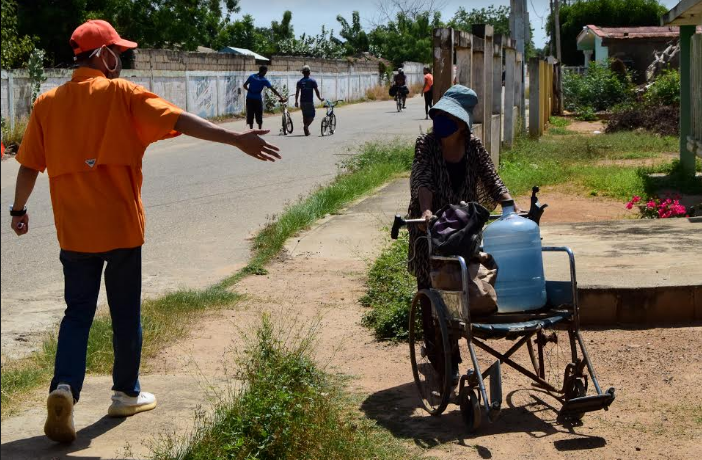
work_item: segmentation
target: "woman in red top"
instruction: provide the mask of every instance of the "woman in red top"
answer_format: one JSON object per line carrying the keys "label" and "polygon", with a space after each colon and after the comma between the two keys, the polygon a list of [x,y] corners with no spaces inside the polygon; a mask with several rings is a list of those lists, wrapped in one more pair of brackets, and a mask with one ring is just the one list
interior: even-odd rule
{"label": "woman in red top", "polygon": [[423,71],[424,75],[424,84],[423,93],[425,101],[425,112],[426,116],[425,119],[429,119],[429,111],[433,105],[432,93],[433,95],[433,76],[430,72],[429,67],[424,67]]}

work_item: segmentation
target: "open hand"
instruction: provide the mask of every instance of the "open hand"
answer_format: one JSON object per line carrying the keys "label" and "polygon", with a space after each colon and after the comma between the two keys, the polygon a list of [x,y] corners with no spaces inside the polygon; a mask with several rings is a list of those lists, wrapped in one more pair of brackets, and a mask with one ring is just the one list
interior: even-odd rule
{"label": "open hand", "polygon": [[27,233],[29,229],[28,224],[28,213],[23,216],[17,217],[12,217],[11,227],[15,233],[19,236],[21,236]]}
{"label": "open hand", "polygon": [[276,161],[276,159],[281,159],[278,147],[267,142],[260,136],[269,133],[270,130],[249,130],[239,135],[235,146],[242,150],[246,154],[262,161]]}

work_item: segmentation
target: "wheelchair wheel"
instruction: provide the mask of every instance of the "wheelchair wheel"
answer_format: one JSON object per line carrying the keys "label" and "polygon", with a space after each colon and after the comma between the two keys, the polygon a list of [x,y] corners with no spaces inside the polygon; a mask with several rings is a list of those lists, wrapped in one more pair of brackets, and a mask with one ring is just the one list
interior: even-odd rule
{"label": "wheelchair wheel", "polygon": [[287,133],[290,134],[293,132],[293,122],[291,117],[289,113],[286,113],[286,117],[285,124]]}
{"label": "wheelchair wheel", "polygon": [[[448,330],[446,320],[446,309],[440,297],[431,291],[424,290],[417,293],[414,297],[410,313],[409,335],[411,364],[415,382],[424,407],[431,415],[438,416],[444,411],[448,404],[451,393],[451,353]],[[422,314],[422,302],[431,306],[431,323],[433,331],[425,332]]]}
{"label": "wheelchair wheel", "polygon": [[464,387],[461,392],[460,399],[460,409],[461,415],[466,425],[468,432],[473,433],[480,427],[482,418],[479,398],[476,390],[468,387]]}
{"label": "wheelchair wheel", "polygon": [[572,368],[575,368],[569,364],[577,362],[577,352],[574,335],[570,330],[545,329],[537,332],[534,340],[528,342],[528,351],[536,374],[557,390],[558,395],[563,395],[570,390],[565,385],[572,380]]}

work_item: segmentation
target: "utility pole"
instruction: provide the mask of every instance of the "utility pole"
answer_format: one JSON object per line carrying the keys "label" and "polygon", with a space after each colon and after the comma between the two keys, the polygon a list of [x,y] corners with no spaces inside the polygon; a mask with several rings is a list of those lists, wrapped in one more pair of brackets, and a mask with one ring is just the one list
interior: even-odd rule
{"label": "utility pole", "polygon": [[560,0],[553,0],[554,6],[554,15],[555,29],[556,51],[556,57],[560,63],[562,59],[561,50],[560,27],[560,16],[559,18],[560,10]]}
{"label": "utility pole", "polygon": [[557,78],[556,83],[557,83],[558,103],[559,103],[558,110],[559,115],[563,115],[564,105],[562,83],[563,69],[561,48],[560,29],[560,0],[553,0],[554,4],[554,20],[555,26],[556,54],[558,62]]}
{"label": "utility pole", "polygon": [[527,0],[510,0],[510,19],[509,17],[511,38],[516,41],[516,51],[522,55],[522,69],[519,70],[522,76],[521,94],[518,96],[522,102],[520,105],[521,130],[526,131],[526,105],[524,101],[526,74],[526,66],[527,58],[525,52],[525,46],[529,39],[530,32],[527,5]]}

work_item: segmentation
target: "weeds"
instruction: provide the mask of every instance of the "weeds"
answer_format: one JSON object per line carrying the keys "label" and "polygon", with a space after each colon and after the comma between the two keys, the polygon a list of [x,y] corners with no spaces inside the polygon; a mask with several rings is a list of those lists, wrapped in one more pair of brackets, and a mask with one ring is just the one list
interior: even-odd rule
{"label": "weeds", "polygon": [[28,122],[28,117],[23,117],[15,120],[14,128],[13,126],[11,129],[9,120],[3,119],[2,126],[2,142],[7,146],[15,145],[19,146],[21,144]]}
{"label": "weeds", "polygon": [[212,418],[200,426],[190,440],[180,447],[172,439],[165,447],[156,450],[155,460],[206,460],[218,458],[237,459],[358,459],[363,458],[386,459],[404,459],[413,457],[404,445],[353,410],[349,398],[342,390],[339,379],[322,371],[313,360],[315,333],[302,333],[295,340],[282,339],[289,334],[283,327],[276,327],[266,314],[254,337],[249,338],[243,352],[237,362],[243,389],[218,405]]}

